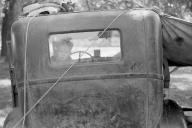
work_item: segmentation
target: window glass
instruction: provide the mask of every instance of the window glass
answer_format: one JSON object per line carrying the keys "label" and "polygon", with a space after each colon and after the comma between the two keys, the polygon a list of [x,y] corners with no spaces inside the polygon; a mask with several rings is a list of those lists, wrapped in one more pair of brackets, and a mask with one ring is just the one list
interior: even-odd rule
{"label": "window glass", "polygon": [[59,34],[51,35],[49,39],[49,43],[50,59],[52,64],[56,64],[60,65],[76,63],[90,63],[101,62],[116,61],[120,60],[121,56],[120,43],[120,32],[116,30],[109,30],[104,33],[101,31],[83,32],[73,33]]}

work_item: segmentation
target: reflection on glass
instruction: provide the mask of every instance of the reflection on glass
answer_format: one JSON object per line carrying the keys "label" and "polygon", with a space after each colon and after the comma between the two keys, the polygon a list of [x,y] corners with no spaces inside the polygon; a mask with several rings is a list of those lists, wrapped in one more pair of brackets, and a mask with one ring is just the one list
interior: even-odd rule
{"label": "reflection on glass", "polygon": [[49,39],[49,46],[51,63],[64,65],[62,64],[70,64],[74,62],[81,63],[82,63],[103,62],[120,60],[121,56],[120,45],[120,32],[116,30],[109,30],[104,33],[99,31],[89,32],[81,32],[75,33],[59,34],[51,35]]}

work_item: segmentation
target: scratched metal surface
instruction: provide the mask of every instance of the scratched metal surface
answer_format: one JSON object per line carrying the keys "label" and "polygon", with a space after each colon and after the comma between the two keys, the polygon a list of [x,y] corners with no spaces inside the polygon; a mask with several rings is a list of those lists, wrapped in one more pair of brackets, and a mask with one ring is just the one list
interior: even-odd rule
{"label": "scratched metal surface", "polygon": [[[120,80],[96,80],[76,82],[69,82],[61,83],[55,88],[51,92],[35,109],[29,116],[29,126],[33,127],[38,127],[43,126],[47,128],[60,127],[58,128],[67,127],[75,128],[78,127],[87,127],[98,128],[102,127],[113,128],[154,128],[158,123],[162,110],[162,100],[158,100],[162,98],[160,85],[161,81],[160,80],[144,79],[142,78],[137,80],[132,79]],[[51,84],[44,84],[46,85],[34,86],[29,88],[28,98],[29,96],[28,102],[29,106],[32,106],[48,88]]]}
{"label": "scratched metal surface", "polygon": [[[60,127],[58,128],[67,127],[88,127],[99,128],[103,127],[116,128],[155,128],[159,122],[162,111],[162,89],[163,85],[162,80],[162,54],[160,25],[160,20],[157,14],[148,10],[132,10],[127,12],[110,27],[115,28],[120,30],[122,34],[121,51],[122,49],[122,57],[121,61],[112,63],[102,63],[82,65],[75,65],[67,74],[62,82],[54,88],[46,98],[29,116],[28,127],[36,128],[43,127],[47,128]],[[63,15],[57,15],[35,18],[31,23],[29,30],[28,55],[27,53],[28,63],[28,78],[30,85],[28,93],[28,107],[30,108],[37,100],[48,88],[70,65],[64,65],[60,67],[52,67],[49,62],[48,38],[50,34],[67,32],[71,31],[100,30],[104,29],[114,18],[123,11],[110,11],[108,12],[78,13]],[[23,73],[24,37],[25,37],[26,25],[29,19],[22,19],[13,24],[13,32],[15,36],[15,41],[13,41],[14,65],[16,69],[18,94],[18,103],[17,108],[23,111],[23,90],[22,92]],[[37,25],[39,26],[37,30]]]}

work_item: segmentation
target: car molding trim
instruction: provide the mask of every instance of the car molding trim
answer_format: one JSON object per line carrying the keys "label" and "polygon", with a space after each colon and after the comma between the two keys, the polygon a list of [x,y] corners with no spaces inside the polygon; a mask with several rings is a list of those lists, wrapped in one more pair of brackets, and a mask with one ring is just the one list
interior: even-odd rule
{"label": "car molding trim", "polygon": [[[66,77],[62,78],[59,82],[68,82],[77,81],[94,80],[111,79],[128,79],[137,78],[150,79],[163,80],[163,76],[162,74],[158,74],[152,73],[154,74],[137,73],[115,73],[110,75],[108,74],[104,74],[90,75],[86,75]],[[29,85],[33,86],[34,85],[44,84],[49,83],[55,83],[57,79],[58,78],[51,78],[49,79],[44,79],[34,80],[30,80],[28,81]],[[19,82],[18,85],[18,87],[23,87],[23,82]]]}

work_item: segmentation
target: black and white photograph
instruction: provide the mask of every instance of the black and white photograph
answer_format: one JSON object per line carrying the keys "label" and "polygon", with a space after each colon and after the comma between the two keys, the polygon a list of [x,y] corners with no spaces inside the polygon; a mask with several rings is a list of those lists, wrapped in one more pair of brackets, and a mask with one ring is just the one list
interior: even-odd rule
{"label": "black and white photograph", "polygon": [[0,128],[192,128],[192,0],[0,0]]}

